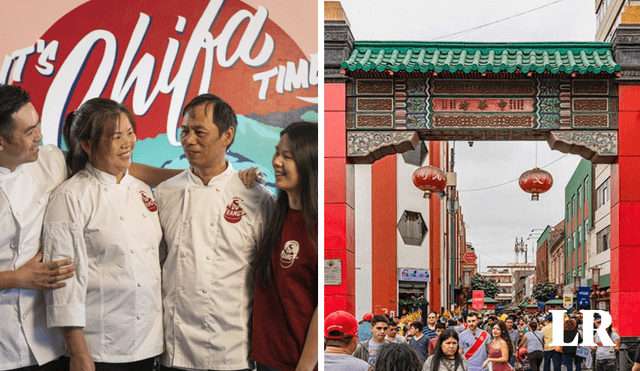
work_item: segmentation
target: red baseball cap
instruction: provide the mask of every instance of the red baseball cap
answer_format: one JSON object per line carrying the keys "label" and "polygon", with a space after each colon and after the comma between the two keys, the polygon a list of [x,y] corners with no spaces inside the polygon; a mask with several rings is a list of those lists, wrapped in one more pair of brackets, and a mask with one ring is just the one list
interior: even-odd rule
{"label": "red baseball cap", "polygon": [[370,322],[373,318],[373,314],[369,313],[365,313],[363,316],[363,321],[365,321]]}
{"label": "red baseball cap", "polygon": [[325,319],[325,324],[324,336],[329,339],[340,339],[346,336],[356,336],[358,325],[356,318],[348,312],[344,311],[337,311],[328,315]]}

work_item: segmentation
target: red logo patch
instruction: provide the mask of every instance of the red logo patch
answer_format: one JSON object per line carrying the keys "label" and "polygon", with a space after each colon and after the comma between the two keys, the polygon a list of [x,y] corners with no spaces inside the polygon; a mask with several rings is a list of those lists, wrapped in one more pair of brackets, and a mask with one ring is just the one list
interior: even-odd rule
{"label": "red logo patch", "polygon": [[246,215],[239,203],[244,200],[238,197],[234,197],[232,203],[226,206],[226,210],[224,216],[225,220],[231,223],[237,223],[241,220],[243,215]]}
{"label": "red logo patch", "polygon": [[156,212],[158,209],[156,202],[151,198],[146,195],[144,191],[140,191],[141,197],[142,195],[142,200],[147,209],[152,212]]}

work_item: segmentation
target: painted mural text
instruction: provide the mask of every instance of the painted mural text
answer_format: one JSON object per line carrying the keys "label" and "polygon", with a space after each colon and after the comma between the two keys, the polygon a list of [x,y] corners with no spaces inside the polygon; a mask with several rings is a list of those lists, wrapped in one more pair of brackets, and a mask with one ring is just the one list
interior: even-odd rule
{"label": "painted mural text", "polygon": [[[133,89],[132,108],[137,116],[146,114],[160,93],[171,95],[166,127],[167,138],[172,145],[179,145],[177,134],[181,110],[184,105],[196,64],[203,51],[204,57],[204,69],[198,92],[204,93],[209,91],[215,58],[219,66],[230,69],[239,62],[256,69],[264,67],[273,55],[275,43],[272,37],[263,30],[268,18],[268,10],[261,6],[253,14],[247,10],[240,10],[230,17],[219,34],[214,36],[210,31],[224,4],[224,0],[212,0],[205,9],[190,37],[177,72],[173,74],[180,45],[179,41],[170,37],[155,86],[150,86],[157,71],[155,57],[146,52],[134,65],[153,19],[145,13],[140,13],[118,70],[114,71],[120,46],[115,36],[107,30],[94,30],[81,39],[56,72],[55,63],[59,42],[38,40],[35,46],[14,51],[10,56],[6,56],[0,69],[0,83],[8,84],[10,75],[15,82],[22,82],[28,59],[39,53],[35,68],[43,76],[55,76],[47,94],[42,113],[43,143],[58,144],[59,127],[80,75],[98,43],[104,43],[102,59],[83,101],[100,96],[114,75],[113,87],[110,98],[122,103]],[[270,88],[281,94],[298,89],[307,89],[318,84],[318,67],[317,54],[313,54],[310,61],[300,59],[297,64],[292,62],[253,74],[253,83],[260,84],[259,99],[266,100]],[[187,20],[179,15],[175,30],[181,34],[185,29]],[[259,51],[254,50],[256,43],[263,34],[265,39]],[[232,41],[238,40],[236,50],[231,50]],[[308,101],[317,102],[317,98],[299,98]],[[239,30],[242,24],[247,24],[241,34]]]}

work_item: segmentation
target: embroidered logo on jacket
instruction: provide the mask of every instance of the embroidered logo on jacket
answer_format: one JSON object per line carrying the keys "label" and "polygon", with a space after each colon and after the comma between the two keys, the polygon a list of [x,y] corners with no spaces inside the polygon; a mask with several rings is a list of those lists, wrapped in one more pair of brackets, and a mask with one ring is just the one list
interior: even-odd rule
{"label": "embroidered logo on jacket", "polygon": [[241,206],[240,207],[240,202],[244,200],[238,197],[234,197],[232,203],[226,206],[226,210],[224,216],[225,220],[231,223],[237,223],[241,220],[243,215],[246,215]]}
{"label": "embroidered logo on jacket", "polygon": [[282,268],[288,268],[292,266],[297,258],[299,251],[300,247],[298,242],[294,240],[291,240],[286,242],[282,251],[280,255],[280,263]]}
{"label": "embroidered logo on jacket", "polygon": [[158,208],[156,203],[152,198],[148,197],[144,191],[140,191],[141,197],[142,195],[142,200],[144,204],[150,212],[155,212],[159,209]]}

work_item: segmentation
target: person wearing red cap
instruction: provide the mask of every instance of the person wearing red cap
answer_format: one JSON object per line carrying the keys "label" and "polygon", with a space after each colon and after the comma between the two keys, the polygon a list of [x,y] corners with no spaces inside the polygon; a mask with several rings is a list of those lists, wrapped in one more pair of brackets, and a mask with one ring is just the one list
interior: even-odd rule
{"label": "person wearing red cap", "polygon": [[371,329],[371,321],[373,318],[373,314],[369,313],[364,313],[362,321],[359,322],[358,332],[359,336],[359,341],[365,341],[371,339],[372,335],[373,335]]}
{"label": "person wearing red cap", "polygon": [[325,318],[324,333],[326,347],[324,357],[324,371],[369,371],[371,368],[368,363],[351,355],[357,346],[358,340],[358,324],[356,318],[348,312],[342,311],[337,311],[330,314]]}

